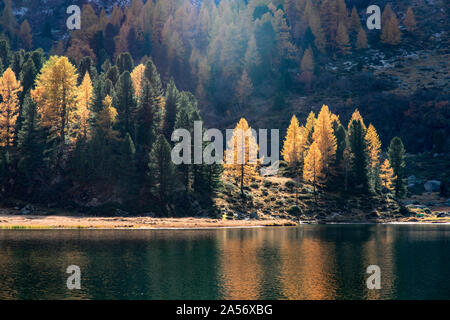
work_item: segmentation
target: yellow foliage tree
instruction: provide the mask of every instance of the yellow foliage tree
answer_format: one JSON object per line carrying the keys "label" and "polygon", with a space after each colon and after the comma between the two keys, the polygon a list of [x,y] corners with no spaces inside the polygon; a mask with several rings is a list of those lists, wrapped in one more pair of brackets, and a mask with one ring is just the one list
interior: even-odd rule
{"label": "yellow foliage tree", "polygon": [[240,186],[241,195],[243,195],[243,186],[249,181],[257,175],[257,169],[259,162],[257,158],[258,148],[256,137],[252,132],[252,130],[247,121],[242,117],[233,131],[233,135],[227,143],[226,156],[226,161],[224,165],[225,173],[234,177],[239,182]]}
{"label": "yellow foliage tree", "polygon": [[295,167],[303,160],[304,145],[303,134],[305,129],[302,125],[300,128],[299,121],[294,114],[289,125],[283,147],[282,154],[283,158],[290,166]]}
{"label": "yellow foliage tree", "polygon": [[20,84],[11,68],[8,68],[0,79],[0,95],[2,99],[0,106],[0,145],[4,147],[12,146],[15,133],[15,126],[19,111],[18,93],[22,91],[22,87]]}
{"label": "yellow foliage tree", "polygon": [[367,130],[365,138],[367,142],[368,148],[368,152],[370,164],[371,167],[374,168],[379,164],[379,158],[381,151],[381,143],[378,135],[375,128],[372,124],[369,124],[369,126]]}
{"label": "yellow foliage tree", "polygon": [[360,29],[357,36],[356,47],[358,49],[363,49],[367,48],[368,43],[367,38],[366,32],[362,29],[364,28],[360,28]]}
{"label": "yellow foliage tree", "polygon": [[348,124],[348,130],[350,130],[350,127],[353,120],[360,121],[363,129],[366,130],[366,126],[365,125],[362,117],[358,109],[355,109]]}
{"label": "yellow foliage tree", "polygon": [[383,25],[382,30],[381,41],[384,43],[391,45],[396,45],[400,43],[401,39],[401,32],[399,28],[399,24],[397,19],[395,15],[392,15],[385,25]]}
{"label": "yellow foliage tree", "polygon": [[27,20],[25,19],[20,26],[19,33],[19,37],[24,48],[29,50],[32,49],[32,39],[31,28]]}
{"label": "yellow foliage tree", "polygon": [[60,153],[63,150],[66,138],[72,127],[68,125],[73,123],[73,117],[74,113],[77,108],[77,76],[75,67],[69,61],[67,57],[52,56],[45,64],[37,78],[35,89],[31,91],[31,96],[37,104],[39,114],[41,115],[42,125],[49,128],[49,139],[59,139],[60,149]]}
{"label": "yellow foliage tree", "polygon": [[309,149],[308,153],[305,158],[303,172],[303,178],[304,180],[313,184],[314,193],[316,196],[316,188],[322,184],[323,180],[323,169],[322,156],[318,146],[316,142],[314,142]]}
{"label": "yellow foliage tree", "polygon": [[313,138],[314,127],[316,119],[315,116],[314,112],[311,111],[307,118],[305,126],[304,135],[305,146],[307,149],[311,145]]}
{"label": "yellow foliage tree", "polygon": [[392,168],[388,159],[386,159],[381,166],[380,178],[383,186],[389,191],[391,191],[394,189],[392,184],[394,177],[394,173]]}
{"label": "yellow foliage tree", "polygon": [[135,67],[131,74],[131,77],[134,89],[135,89],[135,94],[137,97],[140,96],[142,88],[142,83],[144,75],[145,70],[145,66],[143,64],[139,64],[139,65]]}
{"label": "yellow foliage tree", "polygon": [[326,179],[330,173],[330,167],[334,161],[336,153],[337,145],[332,125],[331,114],[327,105],[323,105],[321,110],[315,123],[314,128],[313,139],[320,151],[325,177]]}
{"label": "yellow foliage tree", "polygon": [[91,132],[90,127],[89,120],[91,116],[90,104],[93,96],[93,88],[91,80],[88,72],[86,72],[84,76],[83,80],[79,87],[78,100],[78,106],[76,110],[75,117],[79,123],[78,127],[79,131],[74,134],[80,136],[84,139],[90,138],[90,134]]}
{"label": "yellow foliage tree", "polygon": [[417,24],[415,16],[411,7],[408,7],[405,18],[404,17],[403,23],[405,27],[408,32],[414,32],[417,28]]}
{"label": "yellow foliage tree", "polygon": [[108,94],[103,101],[103,108],[98,114],[96,123],[98,128],[101,132],[106,141],[118,140],[119,136],[119,132],[113,129],[114,124],[117,122],[117,116],[118,114],[116,108],[114,108],[112,103],[112,99]]}

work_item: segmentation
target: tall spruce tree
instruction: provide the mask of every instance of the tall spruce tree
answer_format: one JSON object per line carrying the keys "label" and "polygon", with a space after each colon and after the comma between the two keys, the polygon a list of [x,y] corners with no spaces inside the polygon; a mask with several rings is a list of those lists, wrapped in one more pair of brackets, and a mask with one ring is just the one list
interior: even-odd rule
{"label": "tall spruce tree", "polygon": [[406,183],[404,175],[405,175],[404,171],[405,167],[405,151],[404,146],[402,141],[399,137],[395,137],[391,140],[388,152],[389,161],[394,173],[394,181],[393,181],[395,193],[397,197],[403,197],[406,193]]}

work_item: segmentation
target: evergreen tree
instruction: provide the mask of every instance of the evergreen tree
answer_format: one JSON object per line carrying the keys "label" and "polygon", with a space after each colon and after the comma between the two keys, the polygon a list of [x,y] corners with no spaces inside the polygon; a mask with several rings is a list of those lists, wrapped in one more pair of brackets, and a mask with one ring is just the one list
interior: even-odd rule
{"label": "evergreen tree", "polygon": [[177,88],[173,79],[170,79],[167,87],[166,94],[165,112],[164,117],[163,129],[163,133],[166,138],[166,140],[170,141],[171,137],[174,127],[179,106],[180,94]]}
{"label": "evergreen tree", "polygon": [[121,52],[117,57],[116,61],[116,65],[118,68],[119,73],[120,75],[124,73],[123,72],[127,71],[130,73],[131,73],[134,67],[134,64],[133,59],[130,54],[131,53],[125,52]]}
{"label": "evergreen tree", "polygon": [[159,135],[156,140],[150,153],[150,159],[149,163],[150,173],[154,179],[153,190],[157,195],[157,197],[161,205],[165,205],[169,202],[174,189],[173,190],[175,179],[175,171],[174,166],[171,160],[171,147],[163,135]]}
{"label": "evergreen tree", "polygon": [[113,100],[113,104],[118,112],[119,120],[121,131],[124,136],[128,133],[133,134],[134,132],[133,121],[136,109],[135,95],[131,77],[129,71],[124,71],[126,72],[122,73],[117,82],[115,88],[115,92]]}
{"label": "evergreen tree", "polygon": [[23,65],[20,75],[21,85],[22,83],[23,88],[23,92],[22,96],[24,97],[29,91],[29,90],[33,88],[34,82],[38,72],[35,66],[33,59],[30,56]]}
{"label": "evergreen tree", "polygon": [[368,168],[367,147],[367,143],[365,139],[365,130],[361,121],[357,120],[351,120],[349,127],[349,143],[352,156],[352,175],[354,183],[356,187],[362,186],[363,189],[367,191],[368,189]]}
{"label": "evergreen tree", "polygon": [[22,109],[22,123],[21,128],[18,134],[17,150],[19,155],[18,167],[19,193],[29,194],[35,189],[35,185],[38,181],[32,177],[37,174],[38,169],[43,165],[42,160],[44,144],[43,143],[42,131],[35,103],[28,94],[25,97]]}
{"label": "evergreen tree", "polygon": [[393,170],[395,177],[393,182],[396,196],[399,197],[403,197],[406,193],[406,183],[404,175],[405,162],[404,157],[405,159],[405,151],[404,146],[402,141],[399,137],[395,137],[391,140],[388,152],[389,161]]}

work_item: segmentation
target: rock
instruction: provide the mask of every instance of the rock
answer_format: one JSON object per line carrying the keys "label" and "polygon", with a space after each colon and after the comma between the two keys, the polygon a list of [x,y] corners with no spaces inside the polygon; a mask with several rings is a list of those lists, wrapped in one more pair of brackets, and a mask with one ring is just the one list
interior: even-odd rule
{"label": "rock", "polygon": [[412,175],[407,178],[407,182],[408,188],[413,188],[415,186],[416,182],[416,177],[413,175]]}
{"label": "rock", "polygon": [[21,214],[26,215],[31,213],[35,210],[33,206],[29,204],[28,203],[25,207],[20,210],[19,214]]}
{"label": "rock", "polygon": [[446,212],[438,212],[437,214],[436,212],[436,217],[440,217],[438,218],[450,216],[450,213]]}
{"label": "rock", "polygon": [[251,212],[250,214],[250,218],[253,219],[259,219],[259,216],[257,212]]}
{"label": "rock", "polygon": [[428,192],[438,192],[440,189],[441,182],[436,180],[428,180],[424,185],[425,190]]}

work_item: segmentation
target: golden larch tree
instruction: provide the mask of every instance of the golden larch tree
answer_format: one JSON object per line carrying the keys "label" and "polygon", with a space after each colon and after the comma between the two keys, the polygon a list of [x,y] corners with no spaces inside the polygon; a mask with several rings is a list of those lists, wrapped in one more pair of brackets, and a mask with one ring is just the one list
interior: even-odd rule
{"label": "golden larch tree", "polygon": [[[289,166],[295,170],[296,179],[298,184],[299,177],[300,171],[300,167],[304,159],[305,146],[304,135],[304,127],[299,125],[299,121],[294,114],[289,125],[287,132],[285,140],[283,146],[282,154],[283,158],[289,165]],[[296,203],[298,198],[298,185],[296,191]]]}
{"label": "golden larch tree", "polygon": [[303,135],[304,131],[304,127],[299,125],[299,121],[294,114],[289,125],[287,132],[285,140],[283,146],[282,154],[283,158],[290,166],[295,167],[303,160],[304,144]]}
{"label": "golden larch tree", "polygon": [[366,49],[368,45],[367,37],[366,32],[362,29],[364,28],[360,28],[360,29],[357,36],[356,47],[358,49]]}
{"label": "golden larch tree", "polygon": [[414,32],[417,28],[417,24],[415,16],[411,7],[408,7],[405,18],[404,17],[403,23],[405,27],[408,32]]}
{"label": "golden larch tree", "polygon": [[386,44],[392,45],[396,45],[400,43],[401,39],[401,32],[399,28],[399,24],[397,19],[395,15],[392,15],[390,19],[382,27],[381,41]]}
{"label": "golden larch tree", "polygon": [[114,108],[112,103],[112,99],[108,94],[103,101],[103,109],[98,113],[96,123],[98,128],[106,141],[118,140],[120,135],[118,131],[113,128],[116,122],[117,122],[117,118],[118,114],[116,108]]}
{"label": "golden larch tree", "polygon": [[338,47],[342,54],[348,54],[350,50],[350,42],[347,29],[344,23],[345,22],[340,22],[337,29],[336,40],[337,47]]}
{"label": "golden larch tree", "polygon": [[19,33],[19,37],[23,47],[28,50],[32,49],[32,39],[31,28],[27,20],[25,19],[20,26]]}
{"label": "golden larch tree", "polygon": [[360,121],[363,129],[366,130],[366,126],[365,125],[362,117],[358,109],[355,109],[348,124],[348,130],[350,130],[350,127],[353,120]]}
{"label": "golden larch tree", "polygon": [[383,186],[389,191],[391,191],[395,188],[393,186],[394,174],[393,170],[388,159],[386,159],[381,166],[380,174],[380,178]]}
{"label": "golden larch tree", "polygon": [[227,146],[225,154],[225,158],[226,160],[224,165],[225,173],[232,176],[239,182],[241,194],[243,196],[243,186],[249,181],[257,176],[257,169],[259,162],[258,157],[257,159],[258,147],[256,137],[252,132],[252,130],[247,121],[242,117],[234,129],[232,137],[227,142]]}
{"label": "golden larch tree", "polygon": [[303,172],[303,179],[308,182],[312,183],[314,190],[314,195],[316,195],[316,188],[322,184],[323,180],[323,169],[322,156],[318,146],[316,142],[313,142],[305,158]]}
{"label": "golden larch tree", "polygon": [[8,68],[0,79],[0,95],[2,99],[0,105],[0,145],[4,147],[12,146],[14,140],[15,130],[15,126],[19,111],[19,104],[18,93],[22,91],[22,87],[11,68]]}
{"label": "golden larch tree", "polygon": [[331,118],[331,113],[327,105],[323,105],[315,123],[314,128],[313,139],[320,151],[325,176],[327,179],[330,172],[330,168],[335,159],[336,151],[337,147],[336,138],[333,130]]}
{"label": "golden larch tree", "polygon": [[93,88],[91,80],[88,72],[86,72],[84,76],[83,80],[78,89],[78,96],[77,98],[78,102],[78,106],[75,113],[75,118],[79,125],[74,126],[78,128],[78,132],[75,132],[75,135],[84,139],[90,138],[91,134],[90,125],[89,121],[92,113],[90,107],[91,102],[93,95]]}
{"label": "golden larch tree", "polygon": [[63,150],[66,138],[70,132],[69,124],[73,124],[73,116],[77,106],[77,93],[78,93],[76,69],[69,61],[67,57],[51,56],[49,60],[44,64],[36,80],[35,89],[31,91],[31,96],[37,104],[39,114],[40,114],[43,126],[49,128],[49,139],[59,139],[60,153]]}
{"label": "golden larch tree", "polygon": [[376,131],[375,127],[371,124],[368,126],[365,138],[367,142],[369,159],[370,163],[370,167],[375,168],[379,163],[379,158],[381,151],[381,143],[377,132]]}
{"label": "golden larch tree", "polygon": [[132,80],[133,86],[135,90],[135,96],[139,97],[141,93],[142,88],[142,84],[145,70],[145,66],[142,64],[140,64],[134,68],[130,75]]}
{"label": "golden larch tree", "polygon": [[313,138],[314,127],[316,120],[316,119],[315,115],[313,111],[311,111],[308,116],[306,121],[305,128],[303,135],[304,135],[305,147],[308,148],[312,144]]}

